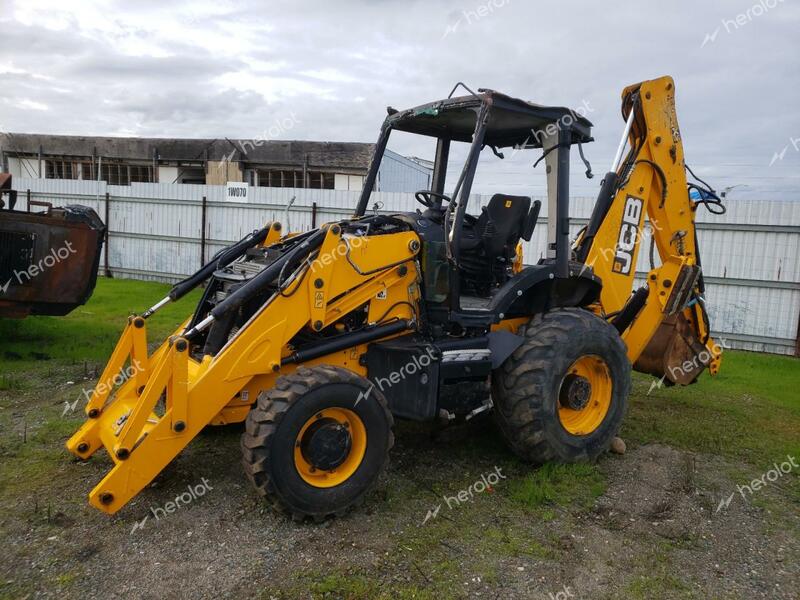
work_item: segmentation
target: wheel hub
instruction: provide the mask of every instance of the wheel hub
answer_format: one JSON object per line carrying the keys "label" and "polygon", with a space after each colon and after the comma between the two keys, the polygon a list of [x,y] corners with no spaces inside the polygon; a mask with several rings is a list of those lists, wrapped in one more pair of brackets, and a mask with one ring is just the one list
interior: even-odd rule
{"label": "wheel hub", "polygon": [[352,438],[347,427],[331,418],[321,418],[309,426],[303,434],[300,444],[300,448],[303,456],[314,469],[325,471],[330,471],[341,465],[348,457],[352,444]]}
{"label": "wheel hub", "polygon": [[588,379],[579,375],[572,374],[568,374],[565,378],[560,390],[559,399],[561,405],[567,408],[578,411],[584,409],[588,404],[591,397],[592,388]]}

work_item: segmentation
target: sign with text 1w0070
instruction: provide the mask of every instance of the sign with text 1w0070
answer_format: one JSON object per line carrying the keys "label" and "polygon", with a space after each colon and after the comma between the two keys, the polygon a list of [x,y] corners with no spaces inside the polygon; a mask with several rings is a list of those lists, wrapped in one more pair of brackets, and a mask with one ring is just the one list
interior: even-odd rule
{"label": "sign with text 1w0070", "polygon": [[226,187],[226,193],[225,198],[227,201],[244,202],[248,202],[248,184],[244,182],[227,182]]}

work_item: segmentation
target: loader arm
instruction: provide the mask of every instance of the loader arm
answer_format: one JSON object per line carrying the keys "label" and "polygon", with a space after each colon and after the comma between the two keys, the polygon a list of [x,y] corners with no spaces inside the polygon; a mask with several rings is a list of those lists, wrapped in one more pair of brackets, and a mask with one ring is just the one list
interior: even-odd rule
{"label": "loader arm", "polygon": [[[360,375],[367,372],[360,360],[369,341],[388,338],[409,330],[417,320],[418,274],[415,259],[420,243],[412,231],[359,237],[345,235],[340,225],[331,224],[316,231],[317,246],[310,246],[294,275],[253,314],[245,325],[229,335],[219,352],[197,356],[194,339],[203,325],[187,320],[151,356],[147,356],[146,315],[132,315],[85,410],[88,419],[66,444],[69,451],[85,460],[104,447],[114,466],[89,494],[90,504],[105,512],[116,513],[157,476],[206,425],[243,421],[259,392],[272,388],[278,375],[294,372],[300,362],[305,366],[323,363],[343,367]],[[366,305],[367,326],[354,335],[333,337],[331,341],[313,344],[313,351],[292,346],[292,339],[303,329],[319,332]],[[131,378],[114,391],[112,381],[127,364],[136,365]],[[279,226],[264,229],[273,233],[252,237],[252,244],[275,241]],[[202,322],[213,322],[212,315]]]}
{"label": "loader arm", "polygon": [[[696,203],[689,198],[681,136],[675,108],[675,86],[671,77],[663,77],[627,87],[622,93],[622,108],[627,128],[612,168],[606,176],[590,222],[574,244],[574,251],[603,281],[601,297],[596,310],[617,326],[627,346],[629,359],[636,369],[675,383],[690,384],[707,367],[713,375],[719,368],[721,349],[710,337],[709,324],[704,302],[704,287],[695,224]],[[645,285],[633,293],[641,243],[649,245],[650,263]],[[629,148],[624,160],[620,160],[626,141]]]}

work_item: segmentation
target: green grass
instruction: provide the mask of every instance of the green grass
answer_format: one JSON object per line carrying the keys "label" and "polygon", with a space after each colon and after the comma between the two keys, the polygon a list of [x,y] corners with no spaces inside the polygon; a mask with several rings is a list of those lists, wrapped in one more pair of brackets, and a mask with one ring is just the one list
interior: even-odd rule
{"label": "green grass", "polygon": [[48,482],[57,480],[67,464],[64,455],[53,451],[54,441],[60,443],[71,435],[79,425],[82,413],[78,411],[70,418],[61,418],[62,404],[57,399],[55,404],[50,405],[40,411],[30,422],[26,419],[16,422],[6,409],[0,413],[0,426],[7,434],[0,437],[0,459],[3,463],[3,467],[0,471],[0,490],[13,489],[15,495],[21,496],[46,486]]}
{"label": "green grass", "polygon": [[444,600],[455,596],[445,591],[438,592],[416,586],[393,583],[391,587],[384,585],[374,577],[369,577],[365,574],[344,572],[335,570],[327,571],[312,570],[298,573],[292,585],[278,590],[266,589],[260,598],[273,600],[295,598],[310,598],[314,600],[418,600]]}
{"label": "green grass", "polygon": [[669,554],[669,548],[663,544],[655,545],[650,551],[638,557],[634,564],[633,571],[625,580],[625,597],[634,600],[648,600],[660,598],[696,598],[697,596],[688,582],[681,578],[682,574],[674,572]]}
{"label": "green grass", "polygon": [[375,597],[379,590],[376,582],[369,580],[362,576],[358,576],[338,574],[328,574],[312,581],[309,586],[313,596],[322,597],[340,597],[357,599],[367,599]]}
{"label": "green grass", "polygon": [[572,505],[586,507],[591,506],[595,498],[603,494],[606,488],[605,481],[596,465],[580,463],[576,464],[560,464],[548,463],[524,476],[510,481],[508,494],[511,499],[529,509],[537,509],[555,506]]}
{"label": "green grass", "polygon": [[[696,384],[685,387],[657,388],[649,393],[653,378],[635,374],[628,415],[623,425],[622,436],[631,444],[659,443],[695,452],[719,455],[735,461],[725,472],[733,481],[746,482],[759,477],[776,463],[784,462],[790,455],[800,460],[800,364],[798,358],[728,350],[724,355],[720,373],[715,378],[703,373]],[[795,505],[800,505],[800,469],[795,469],[780,480]],[[760,496],[756,502],[778,514],[786,514],[788,510],[768,493]],[[785,523],[794,522],[790,517]]]}
{"label": "green grass", "polygon": [[676,597],[687,598],[693,598],[697,597],[692,591],[690,587],[677,576],[669,573],[660,573],[657,575],[638,575],[631,579],[625,587],[626,597],[632,600],[652,600],[658,598],[672,598]]}
{"label": "green grass", "polygon": [[9,391],[22,389],[23,385],[22,381],[17,377],[13,375],[0,375],[0,391]]}
{"label": "green grass", "polygon": [[[0,456],[3,466],[0,470],[0,490],[13,488],[15,495],[22,496],[62,477],[66,463],[62,454],[52,451],[73,433],[83,420],[81,409],[62,416],[65,400],[72,404],[90,384],[81,379],[87,369],[80,363],[88,363],[97,367],[94,371],[99,372],[113,349],[130,313],[144,310],[166,295],[171,286],[157,283],[99,278],[94,294],[86,304],[64,317],[29,317],[23,320],[0,319],[0,391],[4,396],[0,400]],[[151,342],[160,342],[191,312],[200,294],[197,290],[191,297],[167,306],[148,320],[148,337]],[[37,410],[20,418],[20,408],[26,405],[31,394],[47,399]]]}
{"label": "green grass", "polygon": [[[105,363],[125,325],[127,316],[135,312],[141,313],[166,295],[171,286],[165,284],[100,277],[90,301],[63,317],[35,316],[20,320],[0,318],[0,374],[0,389],[13,389],[8,382],[13,380],[9,373],[28,369],[52,359],[62,362],[71,363],[86,361]],[[148,320],[148,338],[150,342],[160,342],[183,320],[188,317],[199,299],[200,291],[196,290],[177,303],[167,305]]]}
{"label": "green grass", "polygon": [[554,548],[549,547],[530,537],[527,533],[514,528],[491,526],[482,530],[482,548],[495,556],[511,557],[526,556],[541,559],[554,559],[559,555]]}
{"label": "green grass", "polygon": [[636,374],[627,418],[623,427],[622,436],[639,444],[658,442],[694,451],[717,454],[738,459],[761,468],[788,454],[800,455],[800,362],[797,358],[728,350],[724,355],[720,373],[715,378],[703,373],[696,384],[684,387],[657,388],[649,392],[653,378]]}

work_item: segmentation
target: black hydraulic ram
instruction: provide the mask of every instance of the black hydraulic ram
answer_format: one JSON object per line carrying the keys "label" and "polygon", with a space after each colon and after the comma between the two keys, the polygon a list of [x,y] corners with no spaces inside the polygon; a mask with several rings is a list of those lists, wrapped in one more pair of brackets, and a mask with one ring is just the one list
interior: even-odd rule
{"label": "black hydraulic ram", "polygon": [[388,336],[408,330],[411,326],[409,321],[401,319],[387,324],[368,327],[362,330],[337,336],[302,347],[289,356],[282,359],[282,364],[301,363],[338,351],[347,349],[357,345],[368,343]]}
{"label": "black hydraulic ram", "polygon": [[577,254],[577,260],[581,262],[585,262],[587,258],[595,236],[603,222],[615,198],[618,177],[616,172],[610,170],[605,176],[601,184],[601,188]]}
{"label": "black hydraulic ram", "polygon": [[299,240],[297,244],[265,268],[258,274],[229,295],[212,309],[206,317],[185,334],[186,338],[190,339],[217,321],[223,321],[226,316],[236,311],[247,301],[261,292],[268,286],[283,272],[291,273],[316,250],[320,247],[327,233],[327,229],[320,229],[305,239]]}
{"label": "black hydraulic ram", "polygon": [[263,243],[272,227],[279,228],[279,224],[275,223],[253,232],[238,242],[221,250],[208,262],[192,275],[176,284],[170,291],[167,296],[143,313],[142,317],[146,319],[167,303],[176,301],[185,295],[206,280],[217,270],[225,267],[243,255],[249,249],[256,245]]}
{"label": "black hydraulic ram", "polygon": [[634,120],[637,106],[637,99],[635,96],[629,113],[618,149],[609,171],[603,178],[600,191],[577,253],[577,260],[581,262],[586,261],[594,239],[608,212],[615,198],[619,176],[617,172],[622,159],[624,149],[627,143]]}
{"label": "black hydraulic ram", "polygon": [[648,298],[649,290],[647,286],[643,286],[636,290],[623,307],[610,323],[617,329],[620,334],[623,334],[638,316],[641,311],[644,307]]}

